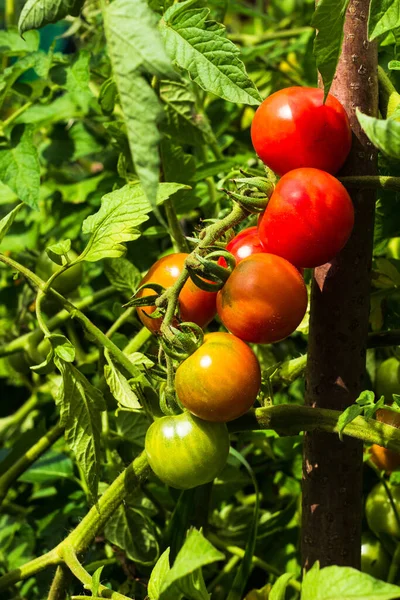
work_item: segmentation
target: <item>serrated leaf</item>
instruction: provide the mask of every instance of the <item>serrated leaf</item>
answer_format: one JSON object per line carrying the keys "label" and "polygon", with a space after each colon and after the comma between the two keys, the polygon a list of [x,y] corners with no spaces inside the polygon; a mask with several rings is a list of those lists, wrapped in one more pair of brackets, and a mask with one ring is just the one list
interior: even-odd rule
{"label": "serrated leaf", "polygon": [[107,7],[104,16],[105,30],[115,79],[125,120],[132,159],[144,190],[154,209],[156,205],[156,195],[159,178],[159,162],[158,145],[160,137],[157,125],[163,115],[162,109],[156,94],[142,74],[145,71],[159,78],[175,78],[175,73],[166,53],[156,26],[157,18],[145,0],[116,0]]}
{"label": "serrated leaf", "polygon": [[203,144],[210,136],[210,131],[202,115],[197,113],[195,105],[195,98],[193,93],[188,87],[186,83],[171,81],[163,81],[160,86],[160,97],[164,104],[165,119],[161,123],[162,130],[172,137],[176,141],[184,144],[197,145]]}
{"label": "serrated leaf", "polygon": [[60,479],[73,479],[74,475],[73,470],[73,465],[71,459],[63,454],[50,450],[31,465],[32,466],[19,477],[19,481],[35,484],[36,483],[46,483]]}
{"label": "serrated leaf", "polygon": [[224,26],[208,19],[210,13],[209,9],[188,9],[194,4],[193,0],[188,0],[172,6],[167,10],[160,22],[160,29],[164,38],[167,50],[171,58],[181,68],[187,71],[192,79],[204,90],[231,102],[255,105],[261,103],[261,98],[257,90],[245,71],[245,67],[239,57],[240,51],[226,36],[226,31]]}
{"label": "serrated leaf", "polygon": [[60,266],[64,264],[63,257],[70,251],[71,247],[71,239],[67,239],[47,247],[46,248],[46,252],[50,259],[54,262]]}
{"label": "serrated leaf", "polygon": [[0,30],[0,54],[3,56],[14,56],[37,51],[39,48],[39,32],[35,31],[30,31],[22,38],[17,29],[18,28],[9,28],[6,30]]}
{"label": "serrated leaf", "polygon": [[65,427],[65,434],[66,440],[74,455],[83,473],[93,500],[96,501],[99,480],[100,458],[101,414],[106,408],[102,393],[89,382],[84,375],[77,370],[74,366],[56,357],[55,362],[62,375],[62,383],[56,401],[60,408],[60,421]]}
{"label": "serrated leaf", "polygon": [[12,225],[18,213],[21,209],[23,207],[23,203],[19,204],[10,212],[4,217],[0,220],[0,243],[4,238]]}
{"label": "serrated leaf", "polygon": [[106,538],[112,543],[122,548],[130,559],[138,563],[146,565],[152,564],[157,560],[159,553],[159,547],[157,539],[155,527],[151,519],[141,512],[130,507],[124,504],[120,506],[107,523],[105,530]]}
{"label": "serrated leaf", "polygon": [[321,74],[323,79],[325,96],[327,95],[331,86],[342,50],[343,34],[344,23],[349,0],[320,0],[318,4],[311,23],[318,31],[317,35],[314,42],[314,52],[316,59],[317,67]]}
{"label": "serrated leaf", "polygon": [[80,50],[72,64],[66,70],[66,80],[65,87],[69,92],[76,105],[81,107],[84,113],[88,113],[89,105],[92,95],[89,87],[90,75],[89,69],[90,55],[87,51]]}
{"label": "serrated leaf", "polygon": [[120,292],[131,294],[137,289],[142,278],[140,271],[126,258],[119,258],[115,259],[111,258],[104,261],[104,267],[105,275],[113,286]]}
{"label": "serrated leaf", "polygon": [[57,356],[64,361],[70,363],[75,360],[75,348],[71,342],[64,335],[60,334],[52,334],[46,337],[50,342],[56,356]]}
{"label": "serrated leaf", "polygon": [[37,209],[38,205],[40,182],[40,168],[37,149],[33,141],[33,127],[24,126],[16,126],[12,131],[10,144],[5,148],[0,149],[0,180],[16,193],[20,200],[27,204],[32,208]]}
{"label": "serrated leaf", "polygon": [[170,552],[170,548],[167,548],[163,553],[158,560],[151,573],[148,585],[148,591],[149,600],[159,600],[162,586],[164,580],[170,570],[169,558]]}
{"label": "serrated leaf", "polygon": [[400,122],[392,119],[378,119],[364,114],[357,109],[356,111],[357,117],[363,129],[371,142],[380,150],[392,158],[400,159]]}
{"label": "serrated leaf", "polygon": [[27,0],[21,12],[18,24],[20,34],[32,29],[37,29],[47,24],[56,22],[68,15],[78,16],[83,6],[84,0]]}
{"label": "serrated leaf", "polygon": [[338,428],[339,439],[343,442],[343,434],[345,427],[357,417],[362,414],[363,410],[362,407],[357,404],[352,404],[343,411],[339,417],[337,422]]}
{"label": "serrated leaf", "polygon": [[105,356],[108,364],[104,366],[104,373],[106,381],[114,398],[115,398],[119,405],[130,410],[140,410],[141,406],[137,396],[130,386],[127,379],[119,370],[112,361],[109,353],[106,349]]}
{"label": "serrated leaf", "polygon": [[295,576],[290,573],[285,573],[280,576],[274,584],[268,596],[268,600],[285,600],[286,590],[290,580]]}
{"label": "serrated leaf", "polygon": [[371,0],[368,22],[368,39],[371,41],[381,35],[399,27],[400,21],[400,0]]}
{"label": "serrated leaf", "polygon": [[9,90],[22,74],[32,68],[40,75],[45,69],[45,65],[48,64],[48,58],[45,53],[38,51],[39,52],[34,52],[20,58],[8,67],[4,69],[3,73],[0,76],[0,105],[2,104]]}
{"label": "serrated leaf", "polygon": [[315,563],[313,567],[304,576],[302,586],[301,600],[393,600],[399,598],[400,587],[375,579],[371,576],[349,567],[344,567],[332,566],[319,569],[318,563]]}
{"label": "serrated leaf", "polygon": [[[137,185],[127,185],[120,189],[103,196],[101,208],[96,214],[89,217],[84,221],[82,229],[84,234],[91,234],[91,237],[82,255],[82,259],[92,262],[105,258],[117,258],[126,253],[125,242],[131,241],[140,237],[140,231],[136,228],[148,219],[148,214],[152,209],[141,186]],[[181,189],[185,189],[184,185],[172,183],[162,183],[157,191],[157,204],[161,204],[168,198]]]}

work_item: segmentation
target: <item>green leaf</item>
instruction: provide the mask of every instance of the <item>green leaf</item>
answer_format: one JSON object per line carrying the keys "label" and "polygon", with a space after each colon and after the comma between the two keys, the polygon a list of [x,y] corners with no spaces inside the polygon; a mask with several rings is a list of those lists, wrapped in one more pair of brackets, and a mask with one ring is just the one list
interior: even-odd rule
{"label": "green leaf", "polygon": [[144,190],[154,209],[156,205],[156,195],[159,178],[159,162],[158,145],[160,137],[157,125],[163,115],[161,106],[155,93],[142,74],[145,71],[159,78],[175,78],[175,73],[166,53],[157,26],[157,19],[145,0],[116,0],[107,7],[104,15],[105,31],[115,79],[125,120],[132,159]]}
{"label": "green leaf", "polygon": [[338,427],[338,432],[340,440],[343,441],[343,432],[346,426],[351,422],[358,416],[362,414],[363,410],[360,406],[356,404],[352,404],[342,412],[338,419],[337,423]]}
{"label": "green leaf", "polygon": [[175,140],[183,144],[200,145],[210,138],[210,132],[202,114],[197,113],[194,95],[186,83],[171,81],[163,81],[160,86],[160,97],[164,104],[165,119],[161,123],[162,130],[168,134]]}
{"label": "green leaf", "polygon": [[368,39],[371,41],[381,35],[399,27],[400,21],[400,0],[371,0],[368,22]]}
{"label": "green leaf", "polygon": [[38,31],[30,31],[22,38],[17,29],[18,28],[10,28],[6,30],[0,30],[0,54],[3,56],[14,56],[37,51],[39,48],[39,42],[40,40]]}
{"label": "green leaf", "polygon": [[102,566],[98,568],[92,576],[92,583],[91,587],[92,595],[94,596],[98,596],[99,594],[99,588],[101,575],[104,567],[104,565],[102,565]]}
{"label": "green leaf", "polygon": [[60,421],[64,424],[66,441],[73,452],[78,463],[83,473],[89,490],[93,500],[96,501],[99,480],[100,458],[101,412],[106,409],[102,393],[98,389],[91,385],[84,375],[77,370],[74,366],[56,357],[55,362],[62,375],[62,383],[56,401],[60,408]]}
{"label": "green leaf", "polygon": [[384,120],[371,117],[362,113],[357,109],[356,111],[357,117],[363,129],[370,140],[377,148],[392,158],[400,159],[400,122],[392,119],[388,119]]}
{"label": "green leaf", "polygon": [[285,596],[287,587],[289,582],[294,576],[290,573],[285,573],[280,576],[274,584],[272,588],[268,597],[268,600],[285,600]]}
{"label": "green leaf", "polygon": [[75,360],[75,348],[71,342],[64,335],[60,334],[52,334],[47,337],[51,344],[56,356],[58,356],[62,360],[66,362],[71,363]]}
{"label": "green leaf", "polygon": [[73,470],[73,465],[71,459],[63,454],[50,450],[37,460],[33,464],[30,468],[21,475],[18,480],[27,483],[46,483],[61,479],[73,479],[74,475]]}
{"label": "green leaf", "polygon": [[[171,588],[177,586],[180,591],[181,580],[196,573],[202,567],[225,558],[223,554],[217,550],[212,545],[199,531],[192,529],[188,534],[187,538],[176,558],[173,566],[164,579],[160,596],[160,600],[170,599]],[[192,581],[194,587],[197,581]],[[201,587],[196,589],[201,592]],[[198,594],[193,598],[199,598]],[[199,597],[203,599],[204,595]],[[189,594],[188,597],[193,597]]]}
{"label": "green leaf", "polygon": [[13,210],[0,220],[0,243],[4,238],[11,227],[18,213],[24,205],[21,203],[16,206]]}
{"label": "green leaf", "polygon": [[68,15],[78,16],[83,6],[84,0],[27,0],[21,12],[18,24],[20,34],[32,29],[37,29],[47,24],[56,22]]}
{"label": "green leaf", "polygon": [[181,68],[188,71],[191,78],[204,90],[231,102],[255,105],[260,104],[261,98],[257,90],[245,71],[245,67],[239,57],[240,51],[226,36],[226,31],[224,26],[207,19],[210,12],[208,8],[187,10],[194,4],[194,0],[188,0],[169,7],[160,23],[160,29],[164,38],[167,50],[171,58]]}
{"label": "green leaf", "polygon": [[318,31],[317,35],[314,42],[314,52],[318,69],[323,77],[325,97],[327,95],[331,86],[338,62],[342,49],[344,22],[347,8],[349,4],[349,0],[321,0],[318,4],[311,23]]}
{"label": "green leaf", "polygon": [[142,278],[140,271],[126,258],[118,258],[114,259],[113,258],[105,260],[104,265],[105,274],[109,281],[118,291],[131,295],[137,289]]}
{"label": "green leaf", "polygon": [[106,114],[112,114],[115,105],[117,94],[117,87],[113,79],[109,77],[102,85],[100,91],[98,100],[102,111]]}
{"label": "green leaf", "polygon": [[79,116],[82,116],[81,111],[77,106],[70,94],[64,94],[49,104],[35,104],[28,109],[16,119],[16,123],[34,124],[38,126],[43,124],[50,125],[50,124],[62,121],[68,121]]}
{"label": "green leaf", "polygon": [[112,361],[108,350],[105,350],[104,354],[108,364],[104,368],[104,373],[106,381],[110,389],[111,393],[121,407],[131,410],[139,410],[142,408],[137,396],[130,386],[126,378],[118,369]]}
{"label": "green leaf", "polygon": [[138,412],[124,411],[122,410],[118,412],[116,419],[117,430],[122,439],[131,443],[141,449],[143,448],[145,435],[150,423],[144,411]]}
{"label": "green leaf", "polygon": [[157,560],[159,553],[159,547],[156,535],[155,527],[151,519],[140,511],[132,508],[124,504],[119,507],[112,517],[107,523],[105,530],[106,538],[113,544],[117,545],[125,551],[128,558],[138,563],[147,565],[152,564]]}
{"label": "green leaf", "polygon": [[81,107],[84,113],[88,112],[90,100],[93,97],[89,87],[90,75],[89,69],[90,55],[88,51],[80,50],[71,66],[66,69],[66,80],[65,87],[69,92],[76,105]]}
{"label": "green leaf", "polygon": [[46,62],[47,64],[47,56],[42,52],[33,52],[19,59],[4,70],[0,77],[0,105],[2,104],[9,90],[23,73],[33,68],[37,72],[41,72]]}
{"label": "green leaf", "polygon": [[149,600],[159,600],[163,583],[167,575],[170,570],[169,557],[170,552],[170,548],[167,548],[163,553],[158,560],[151,573],[148,585],[148,591]]}
{"label": "green leaf", "polygon": [[71,239],[67,239],[47,247],[46,248],[46,252],[50,259],[54,262],[60,266],[64,264],[62,257],[66,255],[70,251],[71,247]]}
{"label": "green leaf", "polygon": [[196,170],[196,166],[194,156],[185,153],[180,145],[175,144],[170,138],[165,137],[161,142],[160,148],[164,175],[166,180],[183,183],[189,183],[191,179],[194,175]]}
{"label": "green leaf", "polygon": [[[105,258],[117,258],[125,254],[126,250],[124,243],[139,238],[141,234],[137,227],[148,220],[148,214],[152,209],[141,186],[137,185],[127,185],[120,189],[103,196],[101,208],[96,214],[89,217],[84,221],[82,229],[84,234],[91,234],[88,244],[81,256],[84,260],[92,262]],[[159,186],[157,193],[157,204],[161,204],[168,198],[181,189],[186,189],[184,185],[172,183],[164,183]]]}
{"label": "green leaf", "polygon": [[33,127],[15,126],[12,131],[10,143],[7,147],[0,149],[0,180],[7,185],[15,192],[21,201],[27,204],[32,208],[37,209],[38,205],[40,182],[40,168],[37,150],[36,146],[33,141]]}
{"label": "green leaf", "polygon": [[375,579],[371,576],[349,567],[330,566],[320,570],[317,562],[311,569],[305,573],[302,586],[301,600],[393,600],[399,598],[400,587]]}
{"label": "green leaf", "polygon": [[400,70],[400,61],[396,60],[393,60],[388,63],[388,68],[392,70]]}

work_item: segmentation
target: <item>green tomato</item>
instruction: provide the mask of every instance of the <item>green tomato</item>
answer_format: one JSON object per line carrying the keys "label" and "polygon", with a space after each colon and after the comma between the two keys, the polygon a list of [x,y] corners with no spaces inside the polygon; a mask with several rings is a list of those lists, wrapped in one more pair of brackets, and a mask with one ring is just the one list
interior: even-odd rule
{"label": "green tomato", "polygon": [[27,375],[31,373],[30,366],[33,364],[28,355],[24,351],[20,351],[15,353],[8,356],[8,362],[11,367],[15,371],[20,374]]}
{"label": "green tomato", "polygon": [[175,488],[182,489],[189,489],[212,481],[222,470],[227,460],[229,452],[229,433],[225,423],[208,422],[200,419],[188,412],[175,416],[165,416],[154,421],[147,431],[145,442],[145,449],[149,463],[153,471],[162,481]]}
{"label": "green tomato", "polygon": [[388,252],[388,256],[395,259],[400,259],[400,237],[394,237],[396,238],[392,238],[388,244],[387,248]]}
{"label": "green tomato", "polygon": [[[78,263],[70,268],[59,276],[55,281],[53,287],[56,291],[63,295],[67,295],[74,291],[82,282],[83,272],[83,268],[82,263]],[[47,281],[60,267],[50,259],[45,251],[38,257],[35,270],[38,276]],[[73,250],[68,253],[69,260],[74,261],[78,256]],[[64,258],[62,262],[66,262]]]}
{"label": "green tomato", "polygon": [[[366,501],[365,512],[368,525],[371,531],[380,538],[382,534],[390,537],[400,539],[400,527],[384,486],[381,481],[372,489],[368,496]],[[400,515],[400,486],[389,486],[397,511]]]}
{"label": "green tomato", "polygon": [[393,401],[392,394],[400,394],[400,363],[398,359],[394,357],[392,357],[380,363],[382,364],[377,368],[376,377],[375,388],[378,398],[383,395],[385,398],[385,402],[391,404]]}
{"label": "green tomato", "polygon": [[361,570],[366,573],[378,579],[386,581],[391,563],[390,558],[388,554],[383,547],[381,543],[375,536],[368,532],[362,534],[361,559]]}

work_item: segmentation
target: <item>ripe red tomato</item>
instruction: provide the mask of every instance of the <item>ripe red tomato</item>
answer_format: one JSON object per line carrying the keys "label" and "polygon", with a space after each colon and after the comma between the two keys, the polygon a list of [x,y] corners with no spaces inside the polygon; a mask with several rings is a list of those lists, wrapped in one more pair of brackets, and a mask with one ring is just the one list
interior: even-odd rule
{"label": "ripe red tomato", "polygon": [[283,257],[298,267],[316,267],[329,261],[344,247],[351,233],[354,222],[354,208],[350,197],[343,185],[334,177],[323,171],[310,168],[301,168],[289,172],[280,179],[269,201],[259,226],[259,237],[266,251]]}
{"label": "ripe red tomato", "polygon": [[[255,225],[254,227],[247,228],[238,233],[226,246],[226,250],[230,252],[234,257],[237,263],[253,254],[263,252],[265,251],[259,238],[258,229]],[[226,260],[221,257],[218,262],[223,266],[227,266]]]}
{"label": "ripe red tomato", "polygon": [[[193,322],[201,327],[205,327],[212,319],[216,312],[216,293],[200,290],[189,278],[181,292],[179,298],[179,308],[181,320]],[[176,281],[183,269],[185,260],[189,254],[183,253],[171,254],[160,259],[152,266],[147,274],[142,280],[140,285],[147,283],[156,283],[166,288],[170,287]],[[138,316],[141,321],[148,329],[154,333],[158,332],[161,325],[162,319],[152,319],[145,314],[154,312],[155,306],[138,307],[137,312]],[[144,297],[156,293],[152,290],[147,288],[138,293],[138,297]]]}
{"label": "ripe red tomato", "polygon": [[207,421],[226,422],[237,418],[249,410],[255,401],[261,385],[261,378],[260,367],[257,359],[250,347],[238,338],[228,333],[218,332],[205,335],[203,344],[178,367],[175,380],[176,391],[179,399],[188,410],[198,417]]}
{"label": "ripe red tomato", "polygon": [[317,88],[291,87],[276,92],[270,96],[259,106],[252,121],[251,134],[254,149],[264,163],[280,175],[300,167],[311,167],[321,169],[333,174],[337,173],[344,163],[351,149],[351,130],[346,112],[338,100],[329,94],[323,105],[323,91]]}
{"label": "ripe red tomato", "polygon": [[254,343],[271,343],[283,339],[293,332],[300,323],[307,309],[307,291],[302,277],[297,268],[281,257],[271,254],[263,253],[253,255],[240,262],[234,270],[223,288],[218,292],[217,301],[217,311],[225,327],[240,339]]}

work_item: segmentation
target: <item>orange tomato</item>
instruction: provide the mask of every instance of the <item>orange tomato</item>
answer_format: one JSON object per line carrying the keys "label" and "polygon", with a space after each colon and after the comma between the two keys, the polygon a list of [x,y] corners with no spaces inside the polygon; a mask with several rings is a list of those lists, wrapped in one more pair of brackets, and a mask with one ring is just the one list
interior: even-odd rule
{"label": "orange tomato", "polygon": [[[370,457],[372,461],[379,469],[390,473],[400,467],[400,454],[375,444],[370,447]],[[379,409],[376,414],[377,421],[383,422],[394,427],[399,428],[400,426],[400,414],[386,409]]]}

